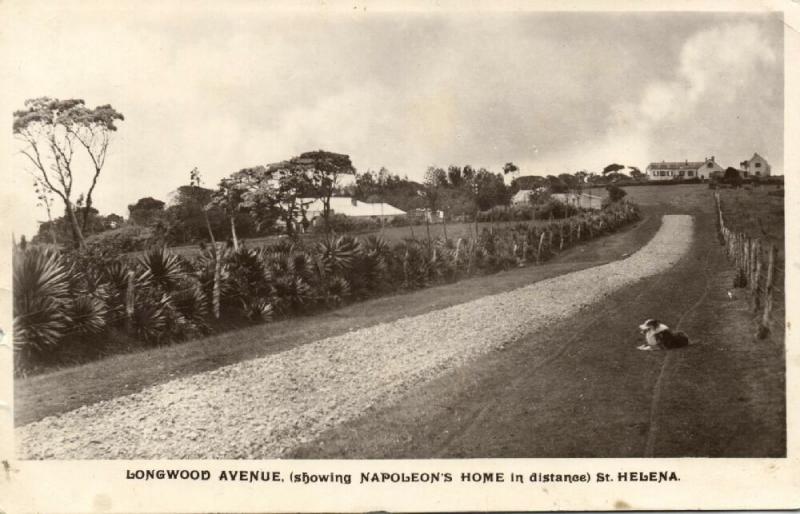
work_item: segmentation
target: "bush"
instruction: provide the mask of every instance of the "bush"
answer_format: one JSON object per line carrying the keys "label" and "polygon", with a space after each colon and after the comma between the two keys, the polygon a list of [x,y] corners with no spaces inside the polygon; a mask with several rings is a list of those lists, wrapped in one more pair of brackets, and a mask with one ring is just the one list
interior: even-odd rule
{"label": "bush", "polygon": [[608,193],[608,197],[611,203],[615,203],[623,199],[627,194],[625,190],[615,185],[611,185],[606,188]]}
{"label": "bush", "polygon": [[120,228],[103,232],[99,234],[91,236],[86,239],[86,246],[103,254],[117,255],[144,250],[154,242],[152,229],[134,225],[127,225]]}
{"label": "bush", "polygon": [[380,220],[376,218],[365,218],[361,217],[357,218],[351,217],[341,214],[332,213],[327,223],[321,218],[317,218],[310,228],[310,232],[319,234],[331,232],[342,234],[346,233],[371,231],[379,229],[381,225]]}
{"label": "bush", "polygon": [[550,199],[544,203],[536,206],[535,211],[535,219],[544,220],[553,218],[560,219],[576,215],[579,211],[575,206],[564,203],[554,199]]}

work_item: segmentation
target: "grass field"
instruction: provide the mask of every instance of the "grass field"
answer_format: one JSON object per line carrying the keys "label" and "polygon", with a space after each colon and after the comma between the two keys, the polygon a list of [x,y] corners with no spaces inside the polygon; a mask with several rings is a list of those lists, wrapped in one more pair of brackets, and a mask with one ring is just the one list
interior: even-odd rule
{"label": "grass field", "polygon": [[726,225],[733,230],[746,233],[752,237],[761,239],[768,242],[778,244],[782,251],[784,244],[784,195],[774,193],[783,193],[782,189],[764,186],[755,188],[721,189],[720,194]]}

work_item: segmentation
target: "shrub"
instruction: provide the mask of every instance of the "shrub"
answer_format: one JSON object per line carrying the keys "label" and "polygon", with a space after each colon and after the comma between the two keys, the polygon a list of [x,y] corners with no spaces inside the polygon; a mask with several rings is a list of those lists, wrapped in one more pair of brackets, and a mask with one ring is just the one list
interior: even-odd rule
{"label": "shrub", "polygon": [[96,251],[103,254],[118,256],[122,254],[144,250],[154,242],[152,229],[134,225],[127,225],[120,228],[103,232],[86,238],[86,245],[89,250]]}
{"label": "shrub", "polygon": [[615,185],[609,185],[606,189],[608,193],[608,198],[610,201],[610,203],[615,203],[623,199],[627,194],[625,190]]}

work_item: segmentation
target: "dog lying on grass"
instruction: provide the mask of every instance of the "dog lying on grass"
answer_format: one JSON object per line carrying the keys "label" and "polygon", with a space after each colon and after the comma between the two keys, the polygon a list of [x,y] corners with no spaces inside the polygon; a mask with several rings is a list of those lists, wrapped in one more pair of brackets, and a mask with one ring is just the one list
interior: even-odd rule
{"label": "dog lying on grass", "polygon": [[673,332],[664,324],[655,319],[648,319],[638,327],[645,336],[646,343],[637,347],[638,350],[648,351],[659,350],[667,350],[681,348],[689,345],[689,337],[684,333],[679,331]]}

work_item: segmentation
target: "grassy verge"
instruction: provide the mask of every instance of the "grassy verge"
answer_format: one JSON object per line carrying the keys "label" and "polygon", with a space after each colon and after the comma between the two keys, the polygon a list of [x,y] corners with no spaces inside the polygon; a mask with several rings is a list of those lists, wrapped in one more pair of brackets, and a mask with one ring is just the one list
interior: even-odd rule
{"label": "grassy verge", "polygon": [[544,265],[528,267],[465,280],[455,283],[367,301],[313,316],[293,318],[274,323],[254,326],[188,342],[110,357],[99,361],[19,379],[15,383],[15,424],[20,425],[95,402],[138,391],[149,386],[233,363],[282,351],[297,345],[368,326],[451,306],[484,296],[509,290],[562,274],[618,259],[635,251],[650,239],[661,223],[658,209],[645,210],[643,219],[613,235],[600,238],[565,251]]}

